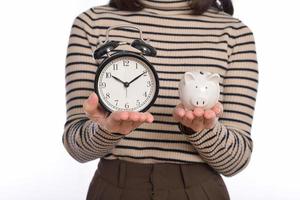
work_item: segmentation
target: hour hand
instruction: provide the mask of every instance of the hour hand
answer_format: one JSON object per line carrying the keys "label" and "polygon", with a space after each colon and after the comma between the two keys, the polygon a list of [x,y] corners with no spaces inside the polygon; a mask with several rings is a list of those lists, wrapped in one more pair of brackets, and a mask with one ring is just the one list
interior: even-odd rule
{"label": "hour hand", "polygon": [[125,85],[125,82],[124,82],[118,78],[112,75],[113,78]]}

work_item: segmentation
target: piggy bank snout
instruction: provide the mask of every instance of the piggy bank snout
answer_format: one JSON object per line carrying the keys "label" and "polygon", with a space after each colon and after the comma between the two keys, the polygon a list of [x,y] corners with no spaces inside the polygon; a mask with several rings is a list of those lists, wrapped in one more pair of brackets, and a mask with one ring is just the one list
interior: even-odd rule
{"label": "piggy bank snout", "polygon": [[193,96],[190,100],[191,105],[195,106],[196,107],[205,107],[208,103],[208,99],[206,97],[202,97],[196,96],[194,98]]}

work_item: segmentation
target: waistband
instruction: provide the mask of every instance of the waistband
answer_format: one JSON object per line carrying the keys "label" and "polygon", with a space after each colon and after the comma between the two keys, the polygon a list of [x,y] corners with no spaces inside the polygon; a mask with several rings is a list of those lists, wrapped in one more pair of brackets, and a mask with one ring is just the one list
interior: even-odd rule
{"label": "waistband", "polygon": [[121,188],[144,189],[180,189],[198,185],[202,182],[206,181],[214,176],[220,176],[218,172],[217,172],[206,163],[186,164],[162,163],[147,164],[143,163],[136,163],[128,161],[118,159],[110,160],[101,158],[98,164],[97,173],[104,179],[112,184]]}

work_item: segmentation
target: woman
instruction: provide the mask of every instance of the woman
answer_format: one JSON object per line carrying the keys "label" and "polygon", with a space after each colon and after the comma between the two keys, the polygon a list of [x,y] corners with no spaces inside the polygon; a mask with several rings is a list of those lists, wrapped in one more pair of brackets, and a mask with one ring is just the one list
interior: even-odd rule
{"label": "woman", "polygon": [[[233,16],[233,7],[230,0],[164,0],[112,0],[108,5],[96,6],[85,11],[75,18],[71,31],[66,61],[66,95],[67,117],[63,137],[64,146],[71,156],[79,162],[83,163],[100,158],[98,166],[87,192],[87,199],[115,200],[153,199],[162,200],[231,199],[221,175],[230,177],[242,171],[249,163],[253,146],[251,138],[251,128],[255,105],[258,82],[258,69],[253,32],[242,22]],[[100,41],[105,39],[105,31],[111,26],[124,23],[139,26],[150,42],[157,50],[157,57],[146,57],[154,66],[158,73],[160,84],[159,95],[153,106],[146,112],[114,112],[108,115],[99,104],[93,86],[97,64],[92,55]],[[178,98],[178,82],[185,71],[208,71],[219,74],[221,78],[220,86],[221,92],[219,101],[210,111],[196,108],[192,111],[185,110]],[[124,29],[110,31],[110,39],[131,42],[140,35],[137,31]],[[117,49],[127,48],[124,45]]]}

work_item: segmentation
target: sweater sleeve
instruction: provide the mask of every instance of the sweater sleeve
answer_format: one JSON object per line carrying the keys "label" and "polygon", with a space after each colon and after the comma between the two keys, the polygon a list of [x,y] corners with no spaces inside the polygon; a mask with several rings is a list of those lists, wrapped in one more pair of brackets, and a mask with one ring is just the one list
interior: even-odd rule
{"label": "sweater sleeve", "polygon": [[85,29],[85,25],[90,22],[85,20],[82,14],[76,17],[73,22],[69,38],[66,58],[65,69],[66,106],[66,118],[62,140],[64,146],[68,153],[76,160],[81,163],[84,163],[102,157],[111,151],[114,147],[125,135],[105,130],[97,123],[89,119],[85,114],[83,108],[83,103],[94,90],[94,81],[97,64],[92,55],[92,49],[87,36],[89,34]]}
{"label": "sweater sleeve", "polygon": [[250,160],[253,147],[253,142],[251,138],[251,129],[256,99],[258,83],[258,67],[254,37],[252,31],[246,26],[244,26],[242,34],[237,29],[232,43],[229,47],[228,68],[223,81],[223,93],[224,97],[222,103],[224,109],[222,114],[214,127],[210,129],[205,129],[199,132],[195,132],[179,123],[179,128],[185,135],[190,142],[200,154],[201,158],[217,171],[225,176],[232,176],[243,170],[248,164]]}

